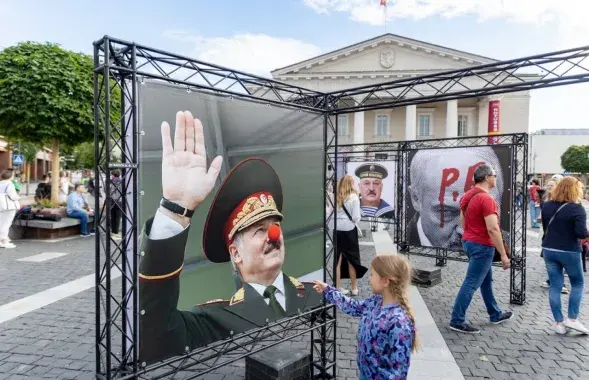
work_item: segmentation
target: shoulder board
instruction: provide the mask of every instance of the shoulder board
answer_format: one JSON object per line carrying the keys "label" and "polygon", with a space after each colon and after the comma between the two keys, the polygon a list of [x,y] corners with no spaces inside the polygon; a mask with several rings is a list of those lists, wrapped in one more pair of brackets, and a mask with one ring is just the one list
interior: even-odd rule
{"label": "shoulder board", "polygon": [[206,302],[196,305],[198,306],[207,305],[217,303],[224,302],[228,302],[227,300],[221,299],[213,299],[215,300],[210,300]]}
{"label": "shoulder board", "polygon": [[293,277],[289,276],[289,279],[294,286],[298,289],[303,289],[304,287],[304,285],[297,279]]}
{"label": "shoulder board", "polygon": [[230,305],[243,301],[245,292],[245,291],[243,287],[237,291],[233,296],[230,301]]}

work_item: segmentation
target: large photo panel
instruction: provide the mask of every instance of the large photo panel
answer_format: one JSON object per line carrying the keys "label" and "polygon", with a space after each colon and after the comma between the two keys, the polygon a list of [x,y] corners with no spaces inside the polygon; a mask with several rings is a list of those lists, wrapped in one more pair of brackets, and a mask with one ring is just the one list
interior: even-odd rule
{"label": "large photo panel", "polygon": [[[160,128],[162,121],[168,121],[173,131],[177,110],[188,110],[202,121],[208,165],[216,155],[223,155],[223,166],[215,188],[195,212],[186,239],[186,248],[175,238],[149,244],[159,249],[143,249],[141,260],[139,302],[146,315],[141,315],[140,348],[141,359],[149,362],[184,353],[186,347],[193,349],[263,325],[270,321],[290,316],[319,305],[322,300],[308,281],[323,278],[324,232],[324,203],[322,163],[324,159],[323,114],[191,91],[167,84],[147,82],[139,86],[141,138],[140,171],[140,187],[143,192],[140,204],[140,222],[142,226],[155,214],[162,196],[161,173],[162,148]],[[158,273],[159,277],[141,272],[156,266],[166,267],[179,253],[181,257],[174,276]],[[264,223],[271,220],[280,223],[282,245],[271,246]],[[239,228],[228,243],[223,240],[226,234],[225,226],[241,217]],[[232,260],[227,248],[229,244],[235,244],[239,258]],[[274,285],[276,294],[265,293],[269,285]],[[206,236],[203,232],[210,210],[214,216],[208,219]],[[202,248],[204,239],[208,248]]]}
{"label": "large photo panel", "polygon": [[376,161],[353,161],[347,162],[346,169],[346,173],[354,178],[360,197],[362,216],[380,219],[385,222],[391,222],[394,218],[396,201],[395,197],[396,183],[396,161],[374,160]]}
{"label": "large photo panel", "polygon": [[407,187],[405,193],[407,201],[406,226],[407,243],[414,246],[435,247],[462,251],[462,230],[459,223],[460,213],[459,202],[464,193],[474,187],[474,170],[483,163],[491,165],[497,172],[497,186],[491,190],[491,194],[498,203],[500,212],[500,225],[505,239],[509,236],[511,204],[511,146],[486,146],[482,147],[447,148],[414,150],[408,153]]}

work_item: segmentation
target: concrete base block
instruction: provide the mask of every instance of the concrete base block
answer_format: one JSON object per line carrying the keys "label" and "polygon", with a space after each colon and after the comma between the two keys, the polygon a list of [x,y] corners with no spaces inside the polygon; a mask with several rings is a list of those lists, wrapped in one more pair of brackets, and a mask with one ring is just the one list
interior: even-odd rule
{"label": "concrete base block", "polygon": [[271,347],[265,350],[261,351],[246,358],[246,380],[311,380],[311,355],[309,349],[295,349],[290,344],[286,343],[277,346]]}

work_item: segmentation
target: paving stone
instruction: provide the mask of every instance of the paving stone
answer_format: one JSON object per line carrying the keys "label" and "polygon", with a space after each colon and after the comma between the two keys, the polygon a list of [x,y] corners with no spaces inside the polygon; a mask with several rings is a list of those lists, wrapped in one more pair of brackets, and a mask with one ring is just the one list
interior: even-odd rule
{"label": "paving stone", "polygon": [[[466,379],[520,379],[547,380],[589,379],[589,340],[582,336],[557,336],[552,329],[553,322],[548,303],[547,291],[540,286],[546,275],[543,261],[534,253],[529,253],[527,265],[527,303],[523,306],[509,305],[509,272],[496,268],[493,273],[495,294],[501,307],[515,312],[516,318],[497,326],[490,324],[479,291],[475,296],[467,315],[468,320],[482,329],[479,335],[463,335],[448,329],[448,323],[453,303],[466,271],[466,263],[450,262],[442,269],[443,283],[430,288],[419,288],[421,294]],[[94,379],[95,362],[94,343],[94,290],[88,290],[2,324],[0,328],[0,379],[13,378]],[[75,239],[67,242],[41,245],[33,242],[24,242],[0,256],[0,302],[5,303],[92,273],[94,269],[94,242],[84,239]],[[357,320],[338,312],[337,349],[338,379],[357,379],[356,344]],[[220,368],[207,375],[205,379],[240,380],[244,378],[244,360],[237,360],[230,366]],[[48,250],[73,253],[44,263],[30,263],[16,262],[17,258],[28,256]],[[293,339],[293,348],[310,349],[308,334]],[[363,263],[368,264],[374,255],[374,248],[362,246],[361,251]],[[359,282],[360,298],[369,297],[370,291],[367,277]],[[411,256],[410,260],[415,264],[432,264],[434,259]],[[528,246],[539,247],[539,240],[528,236]],[[179,373],[173,380],[191,377],[189,373]],[[112,282],[113,289],[120,289],[120,280]],[[563,296],[563,311],[567,306],[568,296]],[[113,338],[113,349],[120,347]],[[583,304],[581,310],[581,319],[586,309]]]}

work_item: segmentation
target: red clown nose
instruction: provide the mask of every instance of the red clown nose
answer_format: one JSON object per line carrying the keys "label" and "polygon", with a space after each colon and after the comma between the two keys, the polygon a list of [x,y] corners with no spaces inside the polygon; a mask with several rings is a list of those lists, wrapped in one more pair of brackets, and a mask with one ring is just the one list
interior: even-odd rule
{"label": "red clown nose", "polygon": [[278,225],[274,224],[275,225],[270,226],[268,230],[268,239],[271,241],[275,241],[279,240],[281,232],[280,228]]}

